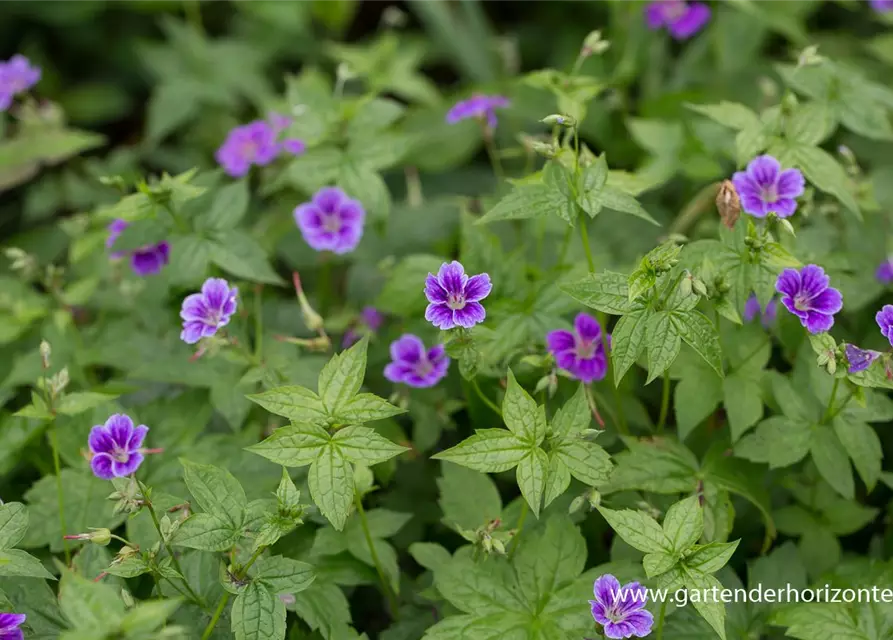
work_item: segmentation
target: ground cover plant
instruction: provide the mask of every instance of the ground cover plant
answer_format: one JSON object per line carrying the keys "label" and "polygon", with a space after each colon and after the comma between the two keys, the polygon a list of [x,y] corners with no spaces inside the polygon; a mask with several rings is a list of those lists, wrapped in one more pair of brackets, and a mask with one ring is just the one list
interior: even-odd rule
{"label": "ground cover plant", "polygon": [[774,638],[877,640],[893,637],[890,438],[893,379],[893,155],[893,2],[867,2],[408,2],[4,3],[0,73],[0,638],[510,640]]}

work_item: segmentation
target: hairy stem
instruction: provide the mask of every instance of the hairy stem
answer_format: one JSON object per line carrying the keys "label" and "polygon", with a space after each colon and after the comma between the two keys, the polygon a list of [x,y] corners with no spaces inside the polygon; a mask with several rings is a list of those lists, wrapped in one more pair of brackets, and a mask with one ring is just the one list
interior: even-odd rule
{"label": "hairy stem", "polygon": [[399,618],[399,606],[396,596],[393,592],[386,576],[374,545],[360,494],[355,491],[355,503],[363,531],[370,553],[372,559],[388,601],[392,616],[395,620]]}
{"label": "hairy stem", "polygon": [[671,381],[670,380],[669,371],[665,371],[663,378],[663,385],[661,403],[660,412],[657,427],[657,432],[662,433],[665,426],[668,414]]}
{"label": "hairy stem", "polygon": [[226,590],[218,603],[217,607],[211,619],[205,629],[201,637],[201,640],[206,640],[210,637],[220,618],[230,597],[231,593]]}
{"label": "hairy stem", "polygon": [[477,381],[477,377],[474,377],[471,379],[471,383],[476,393],[481,400],[491,409],[498,415],[502,418],[502,413],[499,407],[484,394]]}
{"label": "hairy stem", "polygon": [[[64,506],[64,497],[63,486],[61,476],[61,468],[58,439],[58,428],[55,413],[51,406],[50,408],[53,413],[50,434],[56,484],[59,515],[59,523],[63,536],[67,534],[67,529]],[[71,566],[71,555],[68,541],[63,537],[63,545],[66,565]]]}
{"label": "hairy stem", "polygon": [[837,414],[834,411],[834,403],[839,386],[840,378],[835,377],[831,393],[827,407],[821,422],[826,423]]}

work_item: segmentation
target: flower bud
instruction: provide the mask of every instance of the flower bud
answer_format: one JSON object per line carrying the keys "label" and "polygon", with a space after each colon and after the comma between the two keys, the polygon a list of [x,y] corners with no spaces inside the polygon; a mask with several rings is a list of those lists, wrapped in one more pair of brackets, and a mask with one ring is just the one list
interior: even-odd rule
{"label": "flower bud", "polygon": [[134,598],[126,588],[122,588],[120,592],[121,598],[127,609],[133,608],[136,604]]}
{"label": "flower bud", "polygon": [[723,224],[730,229],[734,228],[735,224],[740,216],[741,208],[740,198],[733,184],[730,180],[724,180],[721,184],[716,197],[715,203]]}
{"label": "flower bud", "polygon": [[583,42],[583,45],[581,49],[581,55],[584,57],[589,57],[592,55],[600,55],[606,51],[607,51],[610,46],[610,42],[602,39],[600,30],[594,30],[587,35]]}
{"label": "flower bud", "polygon": [[44,340],[40,342],[39,351],[43,369],[47,370],[50,366],[51,346],[47,341]]}
{"label": "flower bud", "polygon": [[305,324],[311,331],[318,331],[323,328],[324,324],[322,317],[311,307],[303,291],[299,274],[296,272],[293,273],[293,281],[296,292]]}
{"label": "flower bud", "polygon": [[100,528],[92,529],[92,527],[90,532],[63,536],[64,539],[70,540],[89,541],[101,546],[105,546],[108,545],[111,539],[111,533],[109,529],[105,528]]}
{"label": "flower bud", "polygon": [[692,279],[692,287],[695,293],[700,296],[705,298],[709,297],[708,291],[706,285],[699,277],[693,276]]}
{"label": "flower bud", "polygon": [[492,538],[491,540],[493,551],[501,555],[505,555],[506,552],[505,547],[502,541],[496,538]]}
{"label": "flower bud", "polygon": [[485,552],[489,554],[492,550],[493,539],[489,536],[484,536],[481,541],[482,547]]}
{"label": "flower bud", "polygon": [[680,284],[680,290],[683,296],[686,297],[692,295],[693,289],[692,281],[692,277],[690,273],[686,273],[686,275],[681,279]]}
{"label": "flower bud", "polygon": [[797,237],[795,231],[790,221],[785,218],[779,218],[777,221],[779,226],[793,237]]}
{"label": "flower bud", "polygon": [[547,125],[555,125],[567,127],[574,127],[577,123],[576,119],[568,115],[552,114],[540,120]]}
{"label": "flower bud", "polygon": [[799,67],[812,66],[818,65],[824,62],[825,58],[818,54],[818,45],[809,45],[801,51],[798,56],[797,65]]}
{"label": "flower bud", "polygon": [[555,146],[551,144],[534,140],[529,142],[531,150],[547,158],[551,158],[555,157],[557,150]]}
{"label": "flower bud", "polygon": [[586,498],[583,496],[578,496],[573,499],[569,506],[568,511],[568,515],[575,513],[581,509],[586,501]]}

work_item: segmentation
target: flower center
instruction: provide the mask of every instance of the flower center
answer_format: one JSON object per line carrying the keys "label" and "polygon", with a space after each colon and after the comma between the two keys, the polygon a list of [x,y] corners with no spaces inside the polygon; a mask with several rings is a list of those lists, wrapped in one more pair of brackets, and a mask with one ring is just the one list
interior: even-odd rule
{"label": "flower center", "polygon": [[340,231],[341,227],[341,222],[340,218],[336,215],[324,215],[322,221],[322,226],[325,231],[332,233],[336,233]]}
{"label": "flower center", "polygon": [[685,2],[681,0],[670,0],[664,3],[663,13],[666,20],[670,21],[674,21],[678,20],[684,16],[688,10],[688,8]]}
{"label": "flower center", "polygon": [[128,451],[122,449],[116,446],[111,452],[111,456],[114,460],[119,462],[124,463],[128,461],[130,455]]}
{"label": "flower center", "polygon": [[249,161],[253,161],[257,154],[258,149],[258,145],[253,141],[245,141],[241,146],[240,150],[242,155],[245,160]]}
{"label": "flower center", "polygon": [[760,196],[763,201],[769,203],[775,203],[778,199],[778,194],[777,189],[774,185],[767,187],[763,187],[760,192]]}
{"label": "flower center", "polygon": [[797,310],[804,311],[809,310],[811,300],[809,296],[801,293],[795,296],[793,300],[794,306]]}
{"label": "flower center", "polygon": [[432,362],[425,357],[424,357],[415,365],[414,369],[417,376],[421,377],[425,377],[429,375],[433,372],[434,366]]}
{"label": "flower center", "polygon": [[578,340],[575,349],[577,357],[584,360],[593,358],[597,347],[595,341]]}
{"label": "flower center", "polygon": [[448,295],[447,304],[448,307],[453,310],[459,310],[463,309],[466,305],[466,301],[464,293],[452,293]]}

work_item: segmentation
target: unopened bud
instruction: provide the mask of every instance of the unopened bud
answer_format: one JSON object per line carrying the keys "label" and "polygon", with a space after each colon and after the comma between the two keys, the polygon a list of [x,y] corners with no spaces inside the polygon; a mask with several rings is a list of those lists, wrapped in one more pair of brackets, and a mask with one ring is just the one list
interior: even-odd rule
{"label": "unopened bud", "polygon": [[569,515],[575,513],[581,509],[586,501],[585,496],[579,496],[574,498],[570,504],[568,510]]}
{"label": "unopened bud", "polygon": [[492,547],[495,552],[501,555],[505,555],[506,552],[505,547],[502,541],[496,538],[492,538]]}
{"label": "unopened bud", "polygon": [[349,65],[345,62],[341,62],[336,69],[337,78],[342,82],[352,79],[356,77],[356,75]]}
{"label": "unopened bud", "polygon": [[68,385],[70,381],[69,374],[66,366],[50,378],[50,392],[55,396],[62,392]]}
{"label": "unopened bud", "polygon": [[40,344],[39,349],[40,356],[41,358],[42,368],[46,370],[50,367],[51,347],[47,341],[43,340]]}
{"label": "unopened bud", "polygon": [[791,223],[788,219],[784,218],[778,218],[778,223],[781,228],[788,233],[793,237],[796,237],[795,231]]}
{"label": "unopened bud", "polygon": [[723,224],[729,229],[733,229],[741,213],[741,205],[739,196],[732,181],[728,180],[724,180],[721,184],[715,200],[716,206]]}
{"label": "unopened bud", "polygon": [[386,8],[382,14],[382,23],[389,28],[402,28],[407,24],[408,20],[407,14],[396,6],[391,5]]}
{"label": "unopened bud", "polygon": [[590,508],[595,509],[600,505],[601,499],[601,495],[597,490],[593,488],[586,494],[586,498],[589,504]]}
{"label": "unopened bud", "polygon": [[540,120],[547,125],[555,125],[567,127],[574,127],[577,123],[576,119],[568,115],[552,114]]}
{"label": "unopened bud", "polygon": [[709,297],[708,292],[706,285],[699,277],[693,276],[692,279],[692,288],[696,294],[702,297]]}
{"label": "unopened bud", "polygon": [[681,279],[680,286],[680,290],[683,296],[687,297],[692,295],[693,290],[692,277],[690,273],[688,273]]}
{"label": "unopened bud", "polygon": [[551,158],[555,157],[557,150],[555,146],[551,144],[538,141],[531,141],[529,144],[531,150],[547,158]]}
{"label": "unopened bud", "polygon": [[602,39],[600,30],[594,30],[588,34],[584,40],[581,50],[581,55],[584,57],[588,57],[592,55],[600,55],[606,51],[607,51],[610,46],[610,42]]}
{"label": "unopened bud", "polygon": [[491,553],[493,544],[493,539],[488,536],[484,536],[481,541],[482,547],[486,553]]}
{"label": "unopened bud", "polygon": [[96,528],[87,533],[85,533],[63,536],[64,539],[70,540],[89,541],[101,546],[105,546],[108,545],[111,539],[111,533],[109,529],[105,528]]}
{"label": "unopened bud", "polygon": [[318,331],[323,328],[324,322],[321,316],[312,308],[303,291],[299,274],[295,271],[293,274],[293,282],[301,309],[302,316],[307,327],[312,331]]}
{"label": "unopened bud", "polygon": [[121,598],[127,609],[133,608],[136,604],[133,597],[130,593],[126,588],[122,588],[120,594]]}
{"label": "unopened bud", "polygon": [[825,59],[824,57],[818,54],[818,45],[809,45],[799,53],[797,63],[798,67],[813,66],[821,64]]}
{"label": "unopened bud", "polygon": [[783,113],[790,115],[796,110],[799,105],[799,101],[794,93],[788,92],[783,97],[781,103],[781,108]]}

